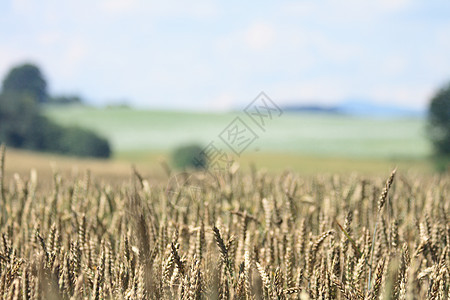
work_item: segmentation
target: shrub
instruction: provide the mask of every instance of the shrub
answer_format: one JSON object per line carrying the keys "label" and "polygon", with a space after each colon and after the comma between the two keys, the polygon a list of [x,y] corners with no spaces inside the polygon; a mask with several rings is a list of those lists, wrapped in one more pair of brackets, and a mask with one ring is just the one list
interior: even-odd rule
{"label": "shrub", "polygon": [[86,157],[90,156],[94,157],[107,158],[111,155],[111,149],[109,144],[107,140],[88,130],[76,127],[68,127],[63,130],[60,136],[59,141],[59,152],[77,156]]}
{"label": "shrub", "polygon": [[201,154],[203,148],[196,144],[187,145],[181,146],[175,149],[172,155],[172,160],[175,167],[182,169],[193,168],[198,169],[202,169],[206,168],[208,163],[206,156]]}

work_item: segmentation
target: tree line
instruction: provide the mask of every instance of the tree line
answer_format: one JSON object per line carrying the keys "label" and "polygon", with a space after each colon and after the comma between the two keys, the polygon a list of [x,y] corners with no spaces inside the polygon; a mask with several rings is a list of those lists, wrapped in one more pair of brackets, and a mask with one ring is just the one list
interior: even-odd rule
{"label": "tree line", "polygon": [[106,158],[111,156],[111,148],[109,143],[106,139],[91,131],[77,127],[65,127],[57,124],[47,118],[42,112],[42,104],[49,103],[58,103],[62,104],[73,103],[81,103],[81,99],[76,96],[62,96],[52,97],[48,92],[47,82],[39,68],[35,64],[26,63],[12,68],[3,80],[0,96],[0,143],[4,143],[10,147],[64,154],[85,157],[97,157]]}

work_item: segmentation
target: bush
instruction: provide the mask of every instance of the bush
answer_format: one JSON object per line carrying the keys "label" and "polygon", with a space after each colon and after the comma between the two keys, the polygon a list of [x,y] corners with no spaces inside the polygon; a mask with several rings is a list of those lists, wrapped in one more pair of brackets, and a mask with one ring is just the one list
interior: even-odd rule
{"label": "bush", "polygon": [[107,140],[88,130],[76,127],[69,127],[64,129],[59,140],[59,149],[61,153],[66,153],[66,154],[84,157],[90,156],[104,158],[108,158],[111,154],[111,149],[109,144]]}
{"label": "bush", "polygon": [[173,163],[176,168],[184,169],[191,168],[198,169],[202,169],[206,168],[208,163],[206,156],[201,153],[203,149],[202,147],[196,144],[192,144],[190,145],[186,145],[176,148],[172,154],[172,159]]}
{"label": "bush", "polygon": [[45,117],[40,115],[35,115],[30,122],[32,125],[27,131],[24,137],[24,143],[21,148],[33,150],[53,152],[60,153],[58,144],[64,130],[61,126],[55,124],[49,120]]}

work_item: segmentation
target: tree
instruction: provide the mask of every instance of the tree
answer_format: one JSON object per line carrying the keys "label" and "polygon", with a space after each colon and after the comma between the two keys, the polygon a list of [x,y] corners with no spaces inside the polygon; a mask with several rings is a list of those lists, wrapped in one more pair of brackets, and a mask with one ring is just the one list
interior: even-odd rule
{"label": "tree", "polygon": [[0,141],[12,147],[25,148],[28,141],[28,134],[31,129],[35,128],[36,122],[36,117],[38,114],[38,109],[37,104],[31,97],[16,93],[4,93],[0,95]]}
{"label": "tree", "polygon": [[25,94],[31,97],[38,103],[43,103],[48,100],[47,83],[43,75],[40,70],[37,66],[32,64],[26,63],[12,68],[5,78],[3,82],[3,93],[13,94],[11,93]]}
{"label": "tree", "polygon": [[206,156],[202,154],[203,148],[196,144],[189,144],[191,145],[186,145],[176,148],[172,154],[172,160],[175,167],[182,169],[191,168],[200,169],[204,169],[207,167],[208,163]]}
{"label": "tree", "polygon": [[[29,64],[25,64],[12,69],[3,81],[3,90],[0,96],[0,143],[5,143],[11,147],[81,156],[89,156],[105,158],[111,156],[111,149],[107,140],[91,131],[75,127],[63,127],[53,122],[47,118],[41,113],[39,104],[48,101],[49,97],[46,90],[47,84],[40,71],[36,66]],[[58,98],[63,102],[80,102],[79,97],[72,97]]]}
{"label": "tree", "polygon": [[428,135],[433,144],[436,153],[440,156],[450,156],[450,83],[439,90],[431,100],[429,109],[428,118]]}
{"label": "tree", "polygon": [[88,130],[75,127],[63,127],[54,123],[39,112],[38,105],[31,97],[27,97],[22,94],[14,93],[8,94],[0,94],[0,143],[4,143],[11,147],[65,154],[84,157],[89,156],[103,158],[108,158],[111,154],[111,149],[107,140],[93,132]]}

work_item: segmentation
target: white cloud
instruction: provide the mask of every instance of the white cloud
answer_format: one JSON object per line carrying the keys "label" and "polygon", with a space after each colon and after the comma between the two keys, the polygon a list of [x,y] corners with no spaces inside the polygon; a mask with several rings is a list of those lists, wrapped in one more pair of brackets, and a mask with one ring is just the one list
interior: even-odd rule
{"label": "white cloud", "polygon": [[[376,0],[378,1],[374,1],[375,5],[379,5],[380,9],[384,11],[393,12],[399,11],[407,8],[414,4],[412,0]],[[362,3],[362,1],[361,1],[357,1],[355,2]]]}
{"label": "white cloud", "polygon": [[329,0],[325,1],[290,1],[281,6],[280,12],[287,15],[292,15],[304,18],[312,18],[318,21],[326,20],[329,22],[345,23],[366,22],[370,22],[375,20],[384,15],[399,12],[408,9],[413,6],[412,0],[372,0],[368,1],[354,0],[348,0],[344,1],[340,0]]}
{"label": "white cloud", "polygon": [[213,98],[208,106],[208,110],[219,111],[226,111],[232,109],[237,105],[236,101],[237,97],[231,93],[225,92],[215,97],[217,98]]}
{"label": "white cloud", "polygon": [[14,12],[19,13],[28,13],[32,11],[34,7],[34,4],[32,0],[12,0],[12,8]]}
{"label": "white cloud", "polygon": [[398,76],[405,72],[406,71],[409,64],[408,59],[404,56],[392,56],[385,58],[381,65],[381,72],[382,72],[389,76]]}
{"label": "white cloud", "polygon": [[168,0],[164,1],[153,1],[148,6],[147,12],[152,12],[160,17],[181,16],[185,17],[200,18],[212,18],[216,16],[219,12],[218,4],[215,1],[205,0],[181,1],[175,0]]}
{"label": "white cloud", "polygon": [[127,12],[135,10],[138,8],[138,4],[137,0],[105,0],[100,2],[99,7],[101,10],[107,13],[111,14],[115,14]]}
{"label": "white cloud", "polygon": [[211,18],[217,15],[218,11],[217,3],[215,1],[203,0],[184,1],[168,0],[163,1],[147,0],[103,0],[97,7],[100,13],[105,13],[109,15],[124,15],[131,12],[137,15],[144,14],[148,17],[162,18],[173,17],[207,18]]}
{"label": "white cloud", "polygon": [[333,102],[354,96],[372,98],[377,101],[392,101],[409,105],[422,105],[438,85],[450,77],[449,39],[450,23],[442,19],[431,21],[434,8],[417,9],[414,0],[287,1],[275,4],[257,3],[258,9],[241,11],[230,3],[205,0],[181,1],[129,0],[71,1],[43,0],[39,2],[28,0],[12,0],[11,11],[5,13],[5,22],[12,30],[5,29],[0,36],[0,73],[5,72],[12,64],[34,58],[51,76],[48,81],[58,89],[75,86],[87,94],[99,98],[111,97],[118,94],[132,98],[135,102],[169,106],[178,101],[197,107],[211,102],[211,109],[228,108],[264,89],[275,99],[305,99]]}
{"label": "white cloud", "polygon": [[54,45],[61,42],[63,37],[63,33],[59,31],[53,30],[49,31],[46,31],[38,34],[36,38],[38,42],[39,43],[44,46],[49,46]]}
{"label": "white cloud", "polygon": [[303,36],[302,40],[295,45],[300,49],[305,48],[310,52],[318,59],[334,63],[341,63],[350,61],[360,56],[363,50],[363,47],[355,45],[353,43],[342,41],[337,38],[316,30],[309,30],[304,28],[299,31],[294,29],[291,33],[291,36],[285,36],[285,41],[288,42],[298,36]]}
{"label": "white cloud", "polygon": [[65,70],[69,70],[77,67],[83,59],[87,56],[88,52],[88,47],[86,43],[79,39],[80,40],[75,40],[71,42],[68,46],[64,55],[64,59],[66,62],[66,66],[68,66],[69,67]]}
{"label": "white cloud", "polygon": [[248,47],[254,50],[263,50],[267,48],[273,44],[275,39],[275,30],[273,26],[269,24],[265,23],[258,23],[260,22],[252,24],[245,32],[244,35],[244,40]]}
{"label": "white cloud", "polygon": [[253,52],[258,52],[267,51],[274,46],[276,38],[276,29],[272,24],[256,21],[243,28],[240,28],[234,31],[218,37],[214,42],[217,49],[221,52],[225,54],[232,52],[234,52],[239,55],[242,55],[244,48]]}
{"label": "white cloud", "polygon": [[429,100],[432,96],[435,91],[436,87],[432,84],[410,85],[385,85],[381,84],[367,91],[370,96],[374,101],[388,103],[394,103],[397,105],[402,105],[407,107],[420,108],[425,108]]}

